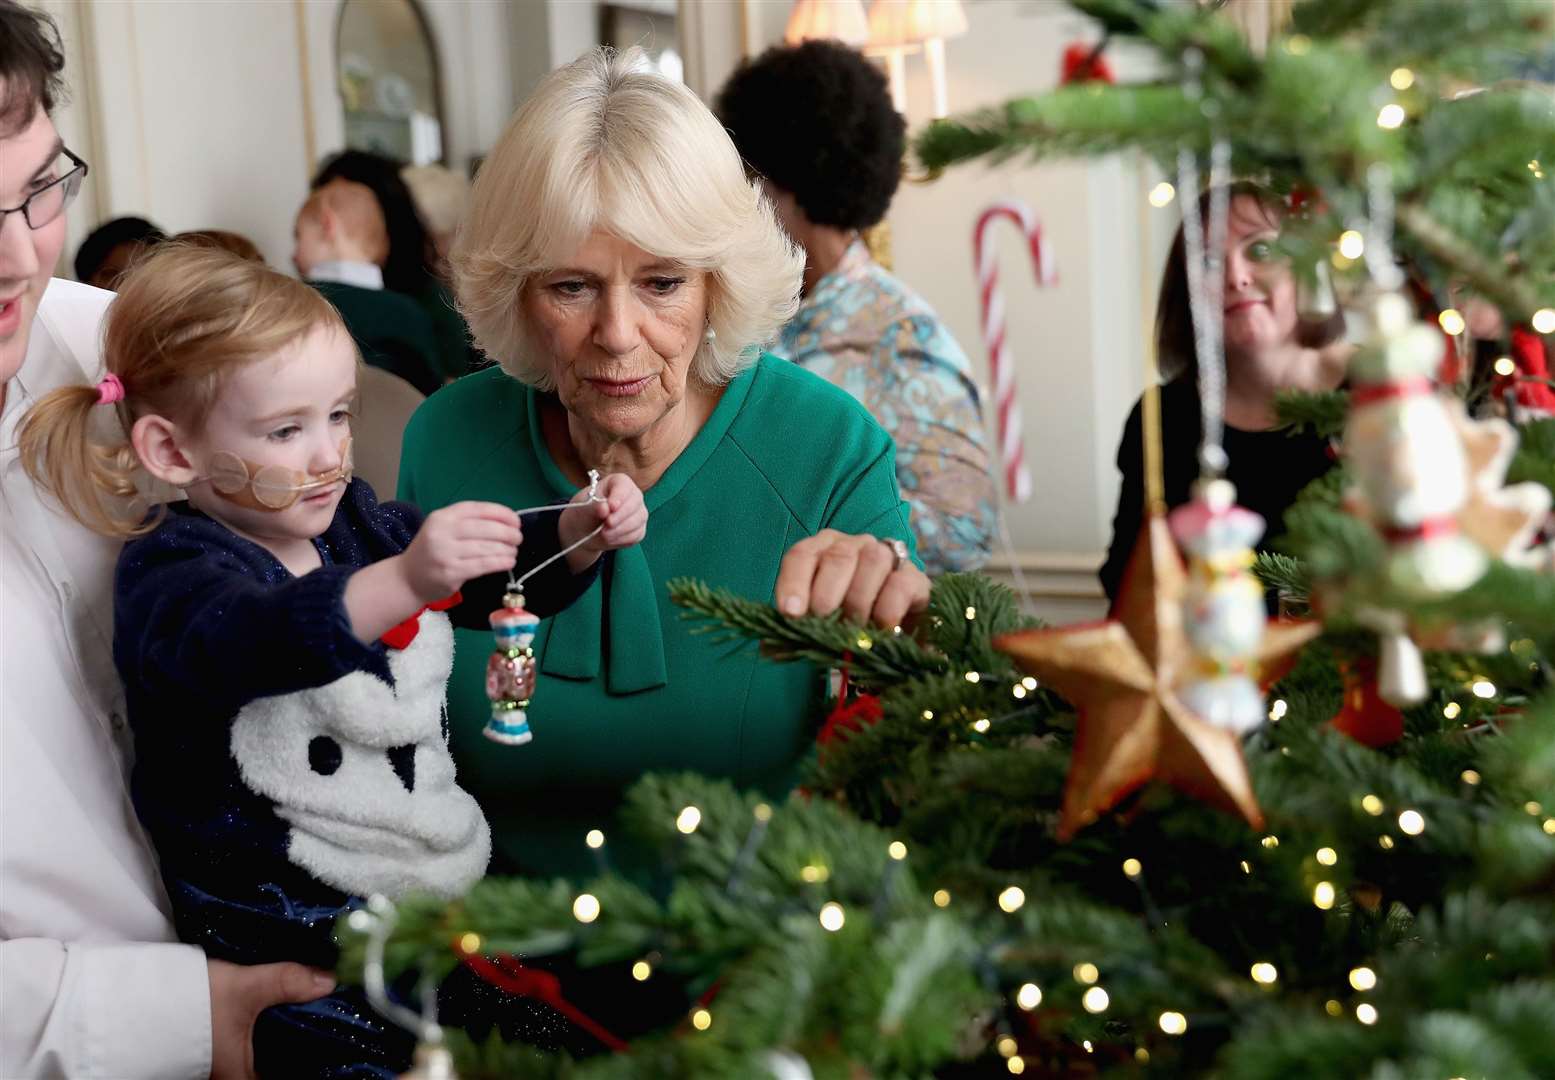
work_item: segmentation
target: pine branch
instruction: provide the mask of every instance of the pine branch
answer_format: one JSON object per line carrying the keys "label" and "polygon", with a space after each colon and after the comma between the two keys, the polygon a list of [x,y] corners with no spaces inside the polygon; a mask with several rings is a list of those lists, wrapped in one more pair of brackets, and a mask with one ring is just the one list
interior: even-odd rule
{"label": "pine branch", "polygon": [[1527,322],[1536,310],[1551,305],[1553,290],[1546,284],[1542,293],[1509,273],[1502,263],[1490,260],[1444,226],[1416,202],[1404,202],[1397,209],[1397,224],[1425,251],[1449,267],[1478,293],[1494,301],[1512,321]]}
{"label": "pine branch", "polygon": [[1282,598],[1287,597],[1294,601],[1305,602],[1310,593],[1311,579],[1306,568],[1299,559],[1273,552],[1259,552],[1252,569],[1266,587],[1275,590]]}
{"label": "pine branch", "polygon": [[789,617],[778,612],[771,604],[741,598],[725,589],[715,589],[697,581],[683,578],[668,583],[672,602],[689,609],[683,618],[706,621],[693,629],[693,633],[708,633],[718,642],[759,641],[776,660],[807,660],[824,666],[845,667],[867,685],[900,679],[922,671],[944,670],[946,659],[931,653],[911,636],[845,622],[839,615]]}
{"label": "pine branch", "polygon": [[981,110],[963,118],[934,122],[915,138],[915,152],[926,169],[937,170],[990,155],[996,163],[1023,152],[1035,160],[1078,155],[1102,155],[1137,146],[1149,152],[1167,154],[1181,143],[1208,143],[1208,127],[1177,86],[1119,86],[1103,93],[1088,85],[1061,88],[1041,97],[1017,99],[1002,107]]}
{"label": "pine branch", "polygon": [[1529,481],[1541,483],[1555,494],[1555,419],[1543,419],[1528,423],[1520,427],[1518,449],[1508,469],[1507,480],[1508,484]]}
{"label": "pine branch", "polygon": [[1275,395],[1274,408],[1278,426],[1289,430],[1292,434],[1308,431],[1320,438],[1330,439],[1339,437],[1343,431],[1349,410],[1349,394],[1340,390],[1320,393],[1294,390],[1282,390]]}

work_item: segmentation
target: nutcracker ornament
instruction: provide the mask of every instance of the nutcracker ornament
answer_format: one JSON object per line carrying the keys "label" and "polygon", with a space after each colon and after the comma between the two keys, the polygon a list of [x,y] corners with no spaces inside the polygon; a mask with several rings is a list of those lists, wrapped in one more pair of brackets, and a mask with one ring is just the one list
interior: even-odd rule
{"label": "nutcracker ornament", "polygon": [[[523,582],[598,535],[605,528],[603,524],[517,577],[509,576],[501,608],[491,613],[489,619],[495,638],[495,647],[488,661],[486,673],[486,692],[491,704],[491,714],[483,733],[488,739],[507,745],[524,745],[533,739],[526,712],[535,689],[537,668],[532,645],[540,618],[524,608]],[[599,492],[601,473],[592,469],[588,473],[590,483],[584,503],[603,502]],[[532,507],[517,512],[521,514],[570,509],[578,506],[577,501]]]}
{"label": "nutcracker ornament", "polygon": [[536,681],[536,665],[532,645],[539,619],[523,607],[523,592],[511,591],[504,595],[503,607],[491,613],[489,619],[495,638],[495,647],[488,661],[486,677],[486,691],[491,704],[490,718],[483,732],[488,739],[507,745],[524,745],[533,739],[526,712],[534,692]]}
{"label": "nutcracker ornament", "polygon": [[1266,528],[1262,517],[1235,504],[1235,487],[1226,479],[1200,481],[1194,499],[1171,513],[1168,521],[1179,544],[1189,556],[1189,577],[1183,605],[1185,631],[1192,651],[1189,671],[1177,693],[1182,703],[1210,725],[1243,734],[1257,728],[1266,717],[1264,695],[1257,681],[1256,658],[1267,628],[1263,588],[1251,571],[1255,558],[1252,548]]}
{"label": "nutcracker ornament", "polygon": [[[1419,597],[1448,594],[1472,585],[1489,565],[1482,550],[1458,531],[1457,514],[1469,498],[1469,467],[1450,412],[1431,382],[1444,348],[1440,334],[1415,318],[1408,300],[1398,291],[1381,292],[1372,306],[1372,336],[1351,362],[1351,407],[1343,439],[1346,458],[1357,484],[1345,496],[1346,509],[1375,526],[1387,543],[1386,585]],[[1422,656],[1402,613],[1372,606],[1359,611],[1360,620],[1379,634],[1381,663],[1379,690],[1383,700],[1398,707],[1423,701],[1428,689]]]}

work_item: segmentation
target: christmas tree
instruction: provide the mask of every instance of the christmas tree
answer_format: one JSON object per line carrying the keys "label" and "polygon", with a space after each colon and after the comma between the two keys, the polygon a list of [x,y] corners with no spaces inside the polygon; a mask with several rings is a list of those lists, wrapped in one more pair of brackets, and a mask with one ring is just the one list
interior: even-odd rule
{"label": "christmas tree", "polygon": [[[1263,582],[1320,617],[1323,629],[1268,694],[1268,723],[1244,737],[1205,734],[1181,713],[1181,627],[1182,566],[1156,521],[1138,548],[1132,595],[1109,630],[1038,630],[1008,591],[975,574],[941,577],[922,623],[901,633],[776,613],[767,602],[680,581],[673,597],[712,634],[847,673],[848,691],[824,716],[802,790],[780,804],[693,776],[648,776],[630,793],[627,826],[662,848],[673,882],[652,892],[608,872],[608,838],[596,837],[602,873],[586,886],[490,878],[454,904],[410,897],[393,908],[393,927],[364,912],[341,928],[343,976],[419,971],[432,984],[462,963],[501,983],[509,958],[573,950],[582,966],[619,965],[625,979],[666,979],[691,995],[683,1018],[614,1052],[580,1060],[504,1043],[453,1038],[464,1077],[1140,1075],[1546,1077],[1555,1059],[1555,574],[1549,537],[1536,535],[1555,485],[1555,420],[1537,418],[1520,392],[1541,386],[1509,358],[1450,380],[1467,405],[1420,399],[1454,446],[1468,483],[1451,510],[1472,549],[1400,530],[1365,452],[1365,392],[1440,337],[1389,303],[1394,250],[1452,330],[1451,316],[1472,295],[1536,337],[1555,327],[1555,95],[1521,78],[1550,52],[1551,8],[1531,0],[1326,0],[1304,4],[1261,56],[1216,12],[1139,0],[1081,0],[1112,42],[1155,50],[1163,77],[1148,85],[1072,85],[929,128],[916,143],[923,164],[939,169],[977,158],[1144,150],[1172,170],[1184,148],[1202,158],[1223,145],[1236,171],[1302,193],[1281,242],[1292,261],[1366,322],[1349,392],[1287,400],[1286,419],[1344,437],[1345,464],[1302,496],[1281,554],[1259,560]],[[1423,646],[1422,683],[1378,676]]]}

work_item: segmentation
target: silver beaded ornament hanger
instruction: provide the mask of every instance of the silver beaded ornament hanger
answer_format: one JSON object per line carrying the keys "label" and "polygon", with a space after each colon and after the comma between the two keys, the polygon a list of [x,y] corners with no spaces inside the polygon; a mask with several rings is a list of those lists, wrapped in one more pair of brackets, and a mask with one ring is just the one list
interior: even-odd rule
{"label": "silver beaded ornament hanger", "polygon": [[[1186,146],[1179,150],[1177,161],[1178,188],[1182,215],[1185,259],[1202,421],[1202,435],[1198,459],[1203,479],[1222,478],[1229,462],[1224,447],[1224,418],[1227,378],[1223,334],[1224,313],[1225,251],[1229,221],[1231,148],[1228,140],[1217,134],[1210,148],[1208,223],[1202,219],[1199,195],[1199,171],[1197,153]],[[1196,52],[1188,53],[1185,88],[1190,98],[1202,97],[1202,57]]]}

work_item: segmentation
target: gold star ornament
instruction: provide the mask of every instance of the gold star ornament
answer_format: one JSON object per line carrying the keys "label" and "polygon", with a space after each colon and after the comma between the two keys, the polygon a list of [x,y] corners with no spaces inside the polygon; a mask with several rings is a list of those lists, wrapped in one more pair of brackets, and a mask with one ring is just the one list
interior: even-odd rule
{"label": "gold star ornament", "polygon": [[[1163,515],[1151,512],[1135,546],[1112,618],[1098,623],[1001,635],[994,645],[1077,707],[1078,723],[1063,801],[1058,837],[1066,841],[1149,780],[1161,780],[1198,799],[1240,816],[1256,829],[1263,825],[1237,732],[1207,723],[1180,701],[1177,688],[1192,674],[1192,651],[1182,621],[1187,574]],[[1255,657],[1266,683],[1288,668],[1297,650],[1321,631],[1316,624],[1271,620]]]}

